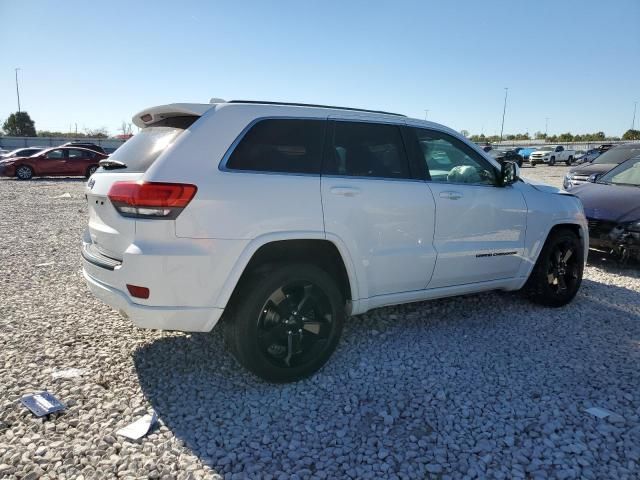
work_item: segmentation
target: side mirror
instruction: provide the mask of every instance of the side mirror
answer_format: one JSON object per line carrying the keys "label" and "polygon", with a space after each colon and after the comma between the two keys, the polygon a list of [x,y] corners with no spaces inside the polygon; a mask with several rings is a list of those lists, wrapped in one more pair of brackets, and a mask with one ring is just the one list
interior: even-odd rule
{"label": "side mirror", "polygon": [[515,162],[511,161],[505,161],[501,164],[500,181],[500,185],[503,186],[511,185],[517,181],[519,177],[519,168]]}

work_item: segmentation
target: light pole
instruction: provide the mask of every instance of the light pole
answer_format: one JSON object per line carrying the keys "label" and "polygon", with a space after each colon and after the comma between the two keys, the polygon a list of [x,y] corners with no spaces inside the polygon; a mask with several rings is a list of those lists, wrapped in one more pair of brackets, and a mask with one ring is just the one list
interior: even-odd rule
{"label": "light pole", "polygon": [[18,70],[20,70],[20,68],[15,68],[15,74],[16,88],[18,107],[18,113],[22,112],[21,111],[20,100],[19,91],[18,74]]}
{"label": "light pole", "polygon": [[425,120],[427,120],[429,109],[425,109],[424,112],[425,110]]}
{"label": "light pole", "polygon": [[508,87],[505,87],[505,94],[503,111],[502,120],[501,130],[500,137],[500,142],[502,141],[503,135],[504,121],[506,110],[507,99],[508,93]]}
{"label": "light pole", "polygon": [[634,102],[634,111],[633,116],[631,129],[634,130],[635,130],[635,121],[637,105],[638,101]]}
{"label": "light pole", "polygon": [[547,136],[548,126],[549,117],[545,117],[545,140]]}

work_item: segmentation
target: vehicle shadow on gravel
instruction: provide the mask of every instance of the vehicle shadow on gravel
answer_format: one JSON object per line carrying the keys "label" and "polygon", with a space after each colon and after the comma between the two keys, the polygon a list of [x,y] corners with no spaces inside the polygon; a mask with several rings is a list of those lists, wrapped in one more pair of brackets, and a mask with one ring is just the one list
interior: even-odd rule
{"label": "vehicle shadow on gravel", "polygon": [[[275,385],[262,382],[237,365],[226,352],[220,333],[168,336],[135,350],[134,360],[142,390],[164,423],[195,455],[221,475],[239,472],[255,477],[282,472],[320,472],[329,478],[383,476],[399,470],[412,477],[427,478],[430,473],[467,472],[471,469],[490,477],[499,470],[508,475],[513,464],[526,464],[532,448],[546,449],[544,442],[553,432],[569,431],[568,439],[554,439],[558,446],[575,441],[573,429],[592,431],[598,437],[597,420],[583,412],[586,406],[597,405],[611,409],[624,417],[636,419],[640,401],[636,388],[640,381],[640,293],[586,279],[580,294],[572,304],[558,309],[543,309],[514,294],[488,293],[380,309],[348,320],[339,349],[325,367],[313,377],[295,384]],[[566,459],[571,468],[589,468],[597,475],[602,451],[590,456],[585,453],[582,467]],[[557,462],[546,466],[549,474],[563,466]],[[618,448],[621,464],[626,464],[624,449]]]}
{"label": "vehicle shadow on gravel", "polygon": [[603,252],[592,250],[590,250],[588,260],[588,265],[621,275],[636,277],[640,277],[640,259],[630,259],[626,262],[621,262],[619,257]]}

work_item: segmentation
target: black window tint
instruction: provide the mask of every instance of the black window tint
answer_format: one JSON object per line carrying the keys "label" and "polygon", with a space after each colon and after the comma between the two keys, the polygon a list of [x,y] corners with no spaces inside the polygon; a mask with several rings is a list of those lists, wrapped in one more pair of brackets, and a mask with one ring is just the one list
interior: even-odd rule
{"label": "black window tint", "polygon": [[52,159],[60,159],[64,158],[65,154],[63,150],[52,150],[54,151],[49,151],[46,156],[47,158]]}
{"label": "black window tint", "polygon": [[227,163],[227,167],[231,169],[294,173],[320,173],[325,124],[325,120],[279,119],[260,120],[248,131],[234,150]]}
{"label": "black window tint", "polygon": [[333,132],[333,140],[328,149],[325,159],[324,173],[337,175],[350,176],[392,178],[411,178],[406,154],[401,134],[400,127],[395,125],[358,122],[335,121]]}
{"label": "black window tint", "polygon": [[73,149],[69,149],[68,152],[68,158],[73,159],[83,158],[87,158],[88,157],[87,152],[80,150]]}

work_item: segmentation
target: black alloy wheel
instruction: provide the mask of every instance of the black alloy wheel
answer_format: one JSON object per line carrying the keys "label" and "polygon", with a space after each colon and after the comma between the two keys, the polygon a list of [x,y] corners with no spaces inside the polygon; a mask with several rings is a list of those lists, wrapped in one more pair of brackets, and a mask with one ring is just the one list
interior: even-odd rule
{"label": "black alloy wheel", "polygon": [[323,366],[336,348],[342,329],[345,315],[344,300],[331,276],[316,266],[304,264],[278,265],[267,272],[254,276],[243,283],[224,322],[225,339],[234,357],[244,366],[263,379],[274,382],[290,382],[309,376]]}

